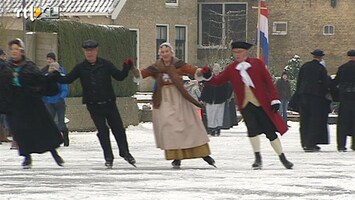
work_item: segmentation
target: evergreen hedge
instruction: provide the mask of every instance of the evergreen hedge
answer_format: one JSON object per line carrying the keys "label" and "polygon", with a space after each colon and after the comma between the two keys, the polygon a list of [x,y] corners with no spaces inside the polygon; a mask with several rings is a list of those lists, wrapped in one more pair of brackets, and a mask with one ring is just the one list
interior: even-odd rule
{"label": "evergreen hedge", "polygon": [[[33,22],[29,22],[28,27],[29,30],[35,32],[56,32],[58,35],[58,62],[66,68],[67,72],[70,72],[75,65],[85,59],[81,46],[82,42],[88,39],[93,39],[99,42],[99,56],[109,60],[118,68],[122,70],[122,65],[125,59],[133,56],[133,51],[130,31],[123,27],[113,27],[98,25],[87,24],[75,21],[64,20],[52,21],[42,21],[38,20]],[[123,97],[132,96],[136,90],[136,85],[132,80],[132,73],[123,81],[117,81],[113,79],[113,84],[116,96]],[[79,81],[76,81],[70,85],[70,96],[77,97],[82,95],[82,89]]]}

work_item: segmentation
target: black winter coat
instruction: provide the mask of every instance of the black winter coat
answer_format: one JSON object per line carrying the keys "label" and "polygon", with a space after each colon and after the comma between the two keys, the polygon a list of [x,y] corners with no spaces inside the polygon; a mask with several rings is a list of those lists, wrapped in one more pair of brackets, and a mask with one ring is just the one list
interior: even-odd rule
{"label": "black winter coat", "polygon": [[313,61],[306,62],[300,69],[298,77],[297,84],[296,93],[300,95],[302,94],[318,96],[325,97],[326,93],[329,92],[330,84],[330,79],[328,75],[327,76],[327,71],[325,67],[318,61],[316,60],[311,60]]}
{"label": "black winter coat", "polygon": [[49,78],[43,75],[33,62],[26,60],[18,67],[10,62],[10,66],[15,72],[16,67],[18,70],[18,75],[20,86],[10,85],[13,93],[12,104],[10,112],[7,116],[11,131],[14,132],[14,138],[17,142],[19,146],[19,151],[20,155],[27,155],[31,153],[43,153],[59,147],[63,140],[61,134],[56,125],[53,119],[46,108],[42,100],[42,96],[49,81]]}
{"label": "black winter coat", "polygon": [[278,91],[280,98],[281,99],[283,99],[290,100],[291,96],[291,88],[290,81],[282,79],[281,77],[276,83],[276,87]]}
{"label": "black winter coat", "polygon": [[339,88],[339,96],[340,100],[348,100],[355,101],[355,61],[353,60],[352,60],[342,65],[338,68],[338,71],[335,78],[332,83],[333,87],[338,88]]}
{"label": "black winter coat", "polygon": [[0,113],[9,113],[11,105],[12,99],[12,94],[13,96],[12,90],[10,86],[12,85],[13,73],[12,69],[4,61],[0,59]]}
{"label": "black winter coat", "polygon": [[215,86],[208,84],[210,83],[205,83],[203,88],[201,94],[200,100],[210,104],[220,104],[225,102],[231,95],[233,91],[231,86],[230,83],[225,84],[221,86]]}
{"label": "black winter coat", "polygon": [[65,83],[69,84],[79,78],[83,89],[83,98],[82,100],[83,104],[91,104],[100,102],[111,101],[115,101],[116,97],[113,89],[111,75],[115,80],[122,81],[128,76],[129,68],[125,66],[122,71],[118,69],[109,61],[102,58],[98,58],[96,63],[92,64],[85,60],[77,65],[65,76],[60,76],[57,81],[60,83]]}

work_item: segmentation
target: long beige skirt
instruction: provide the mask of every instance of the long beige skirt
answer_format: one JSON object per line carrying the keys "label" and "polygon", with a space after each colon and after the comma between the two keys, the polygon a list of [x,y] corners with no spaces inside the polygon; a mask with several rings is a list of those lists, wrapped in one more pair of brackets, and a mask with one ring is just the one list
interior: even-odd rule
{"label": "long beige skirt", "polygon": [[[166,159],[174,159],[195,158],[207,156],[210,152],[208,144],[209,140],[206,130],[196,111],[196,107],[182,96],[175,86],[171,85],[162,87],[162,101],[160,107],[157,109],[153,109],[152,117],[155,139],[157,147],[166,151]],[[176,152],[181,151],[180,154]],[[202,152],[201,149],[205,149]]]}

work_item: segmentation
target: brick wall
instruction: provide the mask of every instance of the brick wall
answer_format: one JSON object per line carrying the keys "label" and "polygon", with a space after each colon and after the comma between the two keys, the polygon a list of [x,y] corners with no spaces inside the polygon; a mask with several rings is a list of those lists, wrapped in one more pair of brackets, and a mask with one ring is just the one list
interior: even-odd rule
{"label": "brick wall", "polygon": [[[179,7],[166,7],[164,0],[152,0],[148,2],[147,0],[128,0],[126,3],[117,19],[114,23],[118,25],[122,25],[128,28],[135,29],[139,29],[139,37],[140,42],[139,51],[140,60],[139,65],[142,68],[147,67],[156,61],[156,24],[169,24],[168,39],[170,43],[175,44],[175,25],[186,25],[188,33],[187,46],[188,44],[188,62],[192,64],[197,64],[197,22],[198,24],[197,15],[197,0],[179,0]],[[151,90],[153,86],[153,80],[149,79],[142,83],[140,87],[141,91]]]}
{"label": "brick wall", "polygon": [[[337,4],[335,8],[331,7],[330,0],[271,0],[267,2],[270,12],[270,24],[269,22],[271,52],[270,65],[274,66],[280,70],[287,64],[287,62],[293,55],[298,54],[304,62],[312,59],[311,51],[317,48],[323,49],[326,54],[325,59],[328,66],[328,70],[330,74],[335,73],[338,66],[347,61],[346,52],[350,49],[355,47],[355,25],[354,21],[355,17],[355,2],[352,0],[337,0]],[[272,35],[272,23],[275,21],[288,21],[288,34],[284,36],[276,35]],[[323,35],[323,25],[333,25],[335,28],[335,35],[331,36],[327,36]]]}

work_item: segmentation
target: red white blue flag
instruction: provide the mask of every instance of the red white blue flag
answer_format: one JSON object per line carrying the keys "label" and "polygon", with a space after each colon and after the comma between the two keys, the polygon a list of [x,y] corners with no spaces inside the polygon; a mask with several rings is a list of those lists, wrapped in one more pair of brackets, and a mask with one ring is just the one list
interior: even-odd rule
{"label": "red white blue flag", "polygon": [[259,26],[258,30],[260,35],[260,50],[259,48],[260,54],[260,59],[263,60],[267,67],[269,63],[269,44],[268,20],[269,16],[266,3],[265,0],[261,0],[261,7],[259,17]]}

